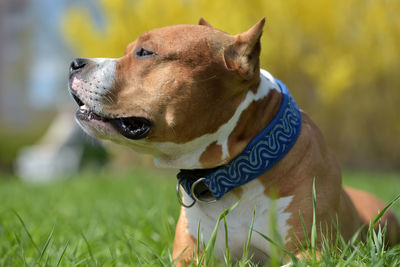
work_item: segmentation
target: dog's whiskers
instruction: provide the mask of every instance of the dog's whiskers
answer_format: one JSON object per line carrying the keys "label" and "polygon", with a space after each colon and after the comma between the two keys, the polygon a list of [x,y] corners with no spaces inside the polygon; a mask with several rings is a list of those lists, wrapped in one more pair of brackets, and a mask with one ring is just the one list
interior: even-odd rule
{"label": "dog's whiskers", "polygon": [[105,95],[104,97],[106,101],[107,99],[108,104],[112,105],[114,102],[113,97],[110,95]]}
{"label": "dog's whiskers", "polygon": [[175,128],[175,123],[172,122],[169,126],[170,126],[171,131],[174,136],[176,136],[176,132],[174,126]]}

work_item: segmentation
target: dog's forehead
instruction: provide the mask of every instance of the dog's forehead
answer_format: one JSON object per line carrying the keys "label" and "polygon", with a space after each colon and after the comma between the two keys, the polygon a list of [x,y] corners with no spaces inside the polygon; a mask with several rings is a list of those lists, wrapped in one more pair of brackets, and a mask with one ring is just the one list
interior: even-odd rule
{"label": "dog's forehead", "polygon": [[147,46],[160,49],[168,49],[169,47],[185,49],[189,49],[190,47],[195,46],[200,42],[207,41],[210,45],[219,46],[229,43],[233,40],[232,36],[226,33],[210,27],[199,25],[175,25],[162,28],[158,28],[144,33],[137,38],[138,39],[129,45],[133,44]]}

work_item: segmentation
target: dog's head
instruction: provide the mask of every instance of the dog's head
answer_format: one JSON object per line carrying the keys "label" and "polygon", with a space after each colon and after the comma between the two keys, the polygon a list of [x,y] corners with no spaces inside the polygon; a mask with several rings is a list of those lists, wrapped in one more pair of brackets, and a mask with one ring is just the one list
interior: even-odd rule
{"label": "dog's head", "polygon": [[[123,56],[117,59],[107,58],[85,59],[77,58],[70,65],[69,90],[80,107],[76,114],[77,121],[86,132],[96,137],[107,139],[127,145],[141,152],[151,153],[164,165],[183,168],[212,167],[226,162],[228,158],[223,158],[205,164],[200,162],[201,155],[216,141],[213,135],[232,118],[238,105],[243,101],[248,91],[256,89],[259,82],[259,67],[260,39],[265,19],[262,19],[249,30],[241,34],[233,36],[212,27],[203,20],[197,25],[178,25],[153,30],[143,34],[136,40],[128,45]],[[219,138],[228,139],[230,132],[218,132]]]}

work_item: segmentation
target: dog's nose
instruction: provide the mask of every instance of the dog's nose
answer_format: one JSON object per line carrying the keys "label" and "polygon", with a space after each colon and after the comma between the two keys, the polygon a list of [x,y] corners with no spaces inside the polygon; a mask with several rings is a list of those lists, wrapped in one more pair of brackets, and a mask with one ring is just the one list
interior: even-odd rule
{"label": "dog's nose", "polygon": [[70,74],[76,73],[77,72],[83,69],[88,63],[87,59],[79,58],[77,58],[73,60],[70,66]]}

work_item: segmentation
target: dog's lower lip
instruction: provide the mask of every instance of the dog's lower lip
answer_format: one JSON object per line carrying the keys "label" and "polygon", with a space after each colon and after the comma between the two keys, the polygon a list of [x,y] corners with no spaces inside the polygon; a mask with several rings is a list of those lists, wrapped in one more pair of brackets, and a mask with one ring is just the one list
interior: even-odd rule
{"label": "dog's lower lip", "polygon": [[87,121],[94,120],[107,122],[110,120],[106,118],[98,115],[87,108],[86,105],[82,105],[77,111],[76,113],[76,117],[80,120]]}

